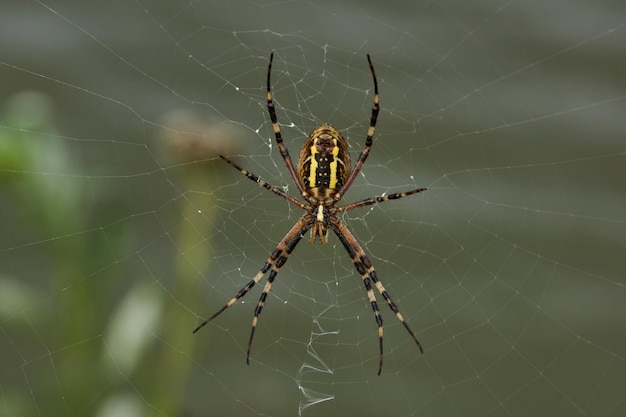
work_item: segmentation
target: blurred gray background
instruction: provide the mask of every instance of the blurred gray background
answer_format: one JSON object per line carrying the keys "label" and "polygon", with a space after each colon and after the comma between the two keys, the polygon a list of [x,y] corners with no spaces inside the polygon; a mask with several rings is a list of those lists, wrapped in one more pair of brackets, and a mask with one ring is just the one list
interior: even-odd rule
{"label": "blurred gray background", "polygon": [[[389,1],[308,2],[128,1],[88,2],[7,0],[0,9],[0,416],[198,416],[202,415],[283,416],[303,415],[424,416],[623,416],[626,412],[626,208],[626,78],[626,5],[619,1]],[[379,296],[385,327],[385,365],[377,377],[377,330],[362,282],[337,238],[312,247],[305,237],[276,279],[257,328],[250,366],[244,365],[250,323],[261,289],[256,287],[240,302],[194,336],[190,330],[229,300],[259,269],[301,212],[245,178],[216,157],[226,153],[247,169],[295,195],[295,189],[275,145],[265,102],[265,80],[269,54],[275,53],[272,81],[279,121],[292,157],[296,158],[304,137],[318,124],[330,122],[346,134],[354,160],[363,146],[374,92],[365,55],[370,53],[377,73],[382,107],[372,153],[344,202],[426,186],[427,193],[350,212],[343,217],[369,255],[381,279],[425,347],[423,356]]]}

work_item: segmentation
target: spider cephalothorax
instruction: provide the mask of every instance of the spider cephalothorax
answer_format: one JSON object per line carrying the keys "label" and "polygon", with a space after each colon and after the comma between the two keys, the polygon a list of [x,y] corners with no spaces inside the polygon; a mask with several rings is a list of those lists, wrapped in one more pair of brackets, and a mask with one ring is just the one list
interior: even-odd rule
{"label": "spider cephalothorax", "polygon": [[296,169],[283,141],[272,98],[270,79],[273,58],[271,54],[267,75],[267,105],[277,145],[288,170],[304,202],[265,182],[255,175],[240,167],[225,156],[220,157],[248,178],[304,210],[305,212],[281,241],[258,273],[232,298],[220,309],[194,329],[194,333],[207,324],[245,295],[269,270],[269,276],[254,312],[246,359],[248,363],[254,334],[261,311],[277,274],[305,233],[310,229],[312,244],[319,237],[323,244],[327,243],[330,229],[334,232],[348,253],[364,284],[378,327],[379,349],[379,363],[378,374],[381,374],[383,359],[383,322],[373,290],[374,285],[422,352],[421,345],[396,305],[378,278],[376,271],[360,245],[339,216],[342,212],[422,192],[426,188],[418,188],[405,192],[373,197],[342,206],[337,205],[360,171],[371,150],[379,108],[379,98],[377,80],[369,54],[367,58],[374,84],[374,101],[364,148],[352,169],[346,140],[332,125],[324,124],[314,129],[306,139],[300,151]]}

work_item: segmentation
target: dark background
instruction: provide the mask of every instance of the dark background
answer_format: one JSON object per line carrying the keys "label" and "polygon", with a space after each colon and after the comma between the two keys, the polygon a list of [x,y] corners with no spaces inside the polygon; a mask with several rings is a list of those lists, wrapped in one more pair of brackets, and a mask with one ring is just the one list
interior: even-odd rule
{"label": "dark background", "polygon": [[[103,416],[289,415],[482,416],[621,416],[626,412],[625,201],[626,8],[621,1],[406,1],[381,2],[55,1],[7,1],[0,10],[0,414],[28,416],[90,415]],[[377,378],[377,332],[362,283],[340,243],[333,236],[326,247],[303,240],[277,278],[257,329],[250,366],[245,365],[246,342],[259,287],[195,336],[190,331],[237,292],[256,272],[301,212],[247,180],[216,157],[222,152],[273,184],[296,191],[276,148],[265,104],[265,76],[270,51],[275,52],[273,82],[277,111],[287,145],[295,158],[308,131],[329,121],[346,134],[354,160],[363,145],[374,92],[365,55],[370,52],[378,77],[382,108],[372,153],[345,202],[425,186],[427,193],[346,214],[344,218],[372,259],[379,276],[426,348],[423,356],[380,298],[385,324],[385,365]]]}

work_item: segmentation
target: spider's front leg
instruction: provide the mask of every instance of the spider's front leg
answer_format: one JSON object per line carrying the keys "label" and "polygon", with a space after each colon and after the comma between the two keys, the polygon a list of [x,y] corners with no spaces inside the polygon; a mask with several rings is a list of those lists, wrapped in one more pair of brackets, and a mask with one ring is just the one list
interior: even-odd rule
{"label": "spider's front leg", "polygon": [[247,294],[253,286],[257,284],[268,271],[270,271],[270,275],[261,295],[254,312],[254,317],[252,323],[252,327],[248,343],[246,360],[248,364],[251,350],[252,343],[259,316],[264,305],[274,280],[280,269],[286,262],[290,254],[295,248],[304,235],[312,225],[309,215],[304,214],[293,227],[285,236],[278,245],[259,272],[233,297],[217,311],[194,329],[192,333],[195,333]]}
{"label": "spider's front leg", "polygon": [[356,239],[342,221],[337,217],[333,216],[329,224],[349,254],[355,267],[361,276],[366,289],[368,298],[371,304],[376,322],[378,326],[379,348],[379,364],[378,375],[381,375],[383,360],[383,320],[372,287],[372,282],[385,300],[390,308],[395,314],[397,318],[403,325],[417,345],[421,353],[423,353],[422,347],[414,333],[400,312],[395,303],[382,284],[378,279],[376,272],[368,257]]}

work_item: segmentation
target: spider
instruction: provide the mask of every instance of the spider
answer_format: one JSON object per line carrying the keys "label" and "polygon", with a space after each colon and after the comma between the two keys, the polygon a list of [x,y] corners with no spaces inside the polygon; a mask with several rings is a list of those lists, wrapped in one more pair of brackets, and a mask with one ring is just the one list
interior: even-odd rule
{"label": "spider", "polygon": [[270,80],[273,57],[272,52],[267,71],[267,106],[277,145],[288,171],[304,202],[269,184],[254,174],[242,168],[225,156],[219,156],[246,177],[302,209],[304,213],[276,247],[259,272],[222,307],[194,329],[195,333],[247,294],[269,270],[269,276],[255,309],[246,355],[246,362],[249,366],[252,343],[259,317],[278,272],[307,231],[311,230],[310,242],[314,244],[318,237],[323,244],[327,244],[330,229],[334,232],[347,251],[364,284],[378,329],[379,349],[378,375],[381,374],[383,362],[383,320],[375,297],[373,286],[381,294],[389,307],[408,332],[423,354],[423,349],[414,333],[400,312],[397,306],[378,278],[376,271],[365,252],[340,217],[343,212],[391,200],[403,198],[426,190],[426,188],[419,188],[404,192],[369,198],[342,206],[336,206],[355,180],[368,156],[372,146],[376,123],[380,107],[377,79],[369,54],[367,58],[374,85],[374,101],[364,147],[352,169],[346,139],[330,124],[320,125],[309,134],[302,147],[295,168],[282,138],[272,97]]}

